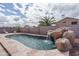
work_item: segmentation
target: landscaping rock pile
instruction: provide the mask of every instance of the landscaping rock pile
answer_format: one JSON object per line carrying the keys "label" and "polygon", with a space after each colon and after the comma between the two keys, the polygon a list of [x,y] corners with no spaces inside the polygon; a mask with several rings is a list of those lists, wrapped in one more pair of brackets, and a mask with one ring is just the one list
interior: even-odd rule
{"label": "landscaping rock pile", "polygon": [[72,49],[72,45],[71,45],[69,40],[65,38],[60,38],[58,39],[57,39],[55,43],[58,50],[65,52],[66,51],[70,51],[68,50]]}
{"label": "landscaping rock pile", "polygon": [[59,28],[57,29],[53,31],[54,30],[48,31],[48,35],[49,35],[54,38],[57,49],[61,51],[68,51],[72,49],[74,44],[75,35],[73,31],[66,28],[61,28],[63,29]]}
{"label": "landscaping rock pile", "polygon": [[63,37],[64,37],[68,39],[69,39],[70,42],[73,46],[74,43],[75,35],[73,31],[69,30],[70,31],[64,32]]}

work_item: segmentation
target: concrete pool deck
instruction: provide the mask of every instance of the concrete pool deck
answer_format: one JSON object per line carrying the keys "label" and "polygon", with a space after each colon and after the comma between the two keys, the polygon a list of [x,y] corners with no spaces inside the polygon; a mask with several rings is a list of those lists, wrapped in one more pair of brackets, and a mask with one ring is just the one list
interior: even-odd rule
{"label": "concrete pool deck", "polygon": [[[11,39],[5,38],[6,35],[11,35],[9,34],[0,34],[0,42],[4,48],[0,50],[3,50],[5,47],[5,50],[4,55],[7,56],[7,55],[12,56],[68,56],[69,54],[69,52],[61,52],[57,49],[47,50],[38,50],[30,48],[15,40]],[[0,54],[2,53],[4,52],[0,52]],[[0,48],[2,48],[1,46]],[[11,34],[12,34],[12,33],[11,32]],[[7,54],[6,55],[6,53],[7,53]]]}

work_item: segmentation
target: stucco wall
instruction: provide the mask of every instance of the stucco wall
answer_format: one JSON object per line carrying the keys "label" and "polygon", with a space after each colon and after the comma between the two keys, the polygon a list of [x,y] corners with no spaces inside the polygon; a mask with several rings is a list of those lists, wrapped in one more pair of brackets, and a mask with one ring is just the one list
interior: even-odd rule
{"label": "stucco wall", "polygon": [[24,33],[29,33],[29,28],[27,27],[23,28],[20,28],[20,31]]}
{"label": "stucco wall", "polygon": [[5,33],[5,30],[10,33],[14,32],[15,30],[16,32],[16,28],[15,27],[11,28],[13,27],[0,27],[0,33]]}
{"label": "stucco wall", "polygon": [[[28,33],[37,34],[46,35],[48,30],[53,30],[57,28],[56,26],[42,26],[38,27],[28,27],[20,28],[20,32],[23,33]],[[12,33],[17,30],[16,29],[15,27],[0,27],[0,33],[5,33],[5,31],[11,33]]]}
{"label": "stucco wall", "polygon": [[38,27],[33,27],[23,28],[22,27],[21,32],[28,33],[37,34],[46,35],[48,30],[53,30],[57,28],[56,26],[42,26]]}
{"label": "stucco wall", "polygon": [[69,29],[73,30],[77,38],[78,37],[79,39],[79,25],[76,25],[72,26],[68,26],[72,28]]}
{"label": "stucco wall", "polygon": [[56,26],[41,26],[40,29],[40,34],[46,35],[48,30],[53,30],[57,28]]}
{"label": "stucco wall", "polygon": [[38,30],[41,28],[37,27],[29,27],[29,33],[38,34],[39,34],[40,31]]}
{"label": "stucco wall", "polygon": [[59,27],[67,26],[71,26],[72,24],[71,23],[76,21],[78,23],[75,25],[79,25],[79,19],[64,19],[60,21],[55,24]]}
{"label": "stucco wall", "polygon": [[[43,26],[45,27],[42,26],[40,27],[30,27],[20,28],[20,31],[24,33],[28,33],[37,34],[46,35],[48,30],[53,30],[57,28],[61,28],[60,27],[52,26],[45,26],[47,27]],[[15,29],[17,28],[12,27],[14,28],[8,27],[1,27],[0,29],[0,33],[4,33],[4,28],[7,32],[12,33],[17,30]],[[71,27],[69,28],[74,31],[77,38],[78,36],[79,38],[79,25],[71,25],[67,27]]]}

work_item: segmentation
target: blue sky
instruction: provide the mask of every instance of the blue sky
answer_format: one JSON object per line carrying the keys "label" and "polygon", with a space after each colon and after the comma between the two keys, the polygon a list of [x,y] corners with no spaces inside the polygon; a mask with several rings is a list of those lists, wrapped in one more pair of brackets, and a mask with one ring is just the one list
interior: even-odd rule
{"label": "blue sky", "polygon": [[[26,17],[24,13],[24,10],[28,10],[28,8],[34,4],[30,3],[22,4],[18,3],[0,3],[0,10],[1,8],[0,13],[1,13],[7,16],[14,15],[15,16],[19,16],[25,18]],[[23,12],[22,13],[22,11],[23,11]]]}

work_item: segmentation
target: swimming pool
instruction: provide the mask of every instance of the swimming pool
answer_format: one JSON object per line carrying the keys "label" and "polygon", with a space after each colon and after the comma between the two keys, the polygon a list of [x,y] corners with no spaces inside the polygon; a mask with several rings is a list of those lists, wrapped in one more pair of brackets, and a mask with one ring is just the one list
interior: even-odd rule
{"label": "swimming pool", "polygon": [[35,36],[22,34],[15,34],[11,35],[8,35],[5,37],[10,38],[16,40],[29,47],[34,49],[43,50],[49,50],[57,48],[56,47],[54,43],[50,40],[49,40],[45,37],[39,36]]}

